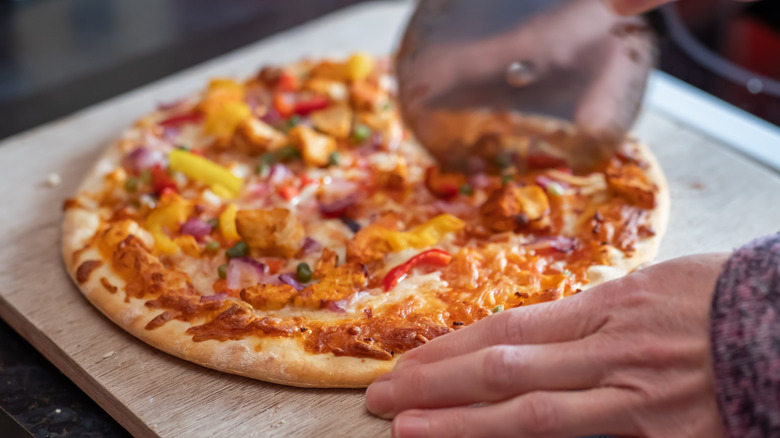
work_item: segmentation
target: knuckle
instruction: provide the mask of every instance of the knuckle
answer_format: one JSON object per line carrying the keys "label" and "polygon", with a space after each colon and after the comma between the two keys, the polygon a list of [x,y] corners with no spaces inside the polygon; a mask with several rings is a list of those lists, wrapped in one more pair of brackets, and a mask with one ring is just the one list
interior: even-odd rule
{"label": "knuckle", "polygon": [[494,346],[486,349],[482,360],[481,384],[489,391],[493,393],[504,393],[516,377],[517,361],[517,356],[513,348],[508,346]]}
{"label": "knuckle", "polygon": [[456,415],[449,414],[445,415],[432,417],[429,422],[429,426],[430,436],[453,437],[465,437],[474,434],[469,432],[471,432],[465,416],[461,415]]}
{"label": "knuckle", "polygon": [[520,398],[518,409],[518,415],[519,427],[523,434],[533,436],[541,436],[554,435],[559,424],[558,413],[554,405],[549,397],[542,393],[532,393]]}
{"label": "knuckle", "polygon": [[420,395],[428,393],[424,389],[430,384],[428,376],[423,367],[416,367],[404,372],[403,389],[402,393],[407,394],[413,394]]}
{"label": "knuckle", "polygon": [[524,326],[528,319],[530,312],[525,311],[526,309],[519,308],[511,311],[504,312],[500,315],[496,332],[497,338],[495,343],[516,344],[523,343],[525,331]]}

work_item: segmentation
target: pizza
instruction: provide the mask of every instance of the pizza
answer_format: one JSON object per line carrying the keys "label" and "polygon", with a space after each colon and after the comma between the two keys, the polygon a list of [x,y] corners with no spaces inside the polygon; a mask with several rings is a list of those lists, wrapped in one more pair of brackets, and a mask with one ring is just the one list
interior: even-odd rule
{"label": "pizza", "polygon": [[[396,106],[391,62],[362,54],[339,60],[307,60],[279,67],[264,67],[249,79],[214,78],[199,94],[160,106],[134,123],[104,152],[72,198],[65,200],[62,243],[64,263],[84,297],[118,326],[157,349],[210,368],[275,383],[306,387],[362,387],[389,370],[403,353],[500,311],[568,297],[609,279],[622,276],[654,257],[667,222],[668,192],[661,169],[647,147],[629,137],[608,164],[592,172],[575,172],[557,157],[544,154],[474,156],[464,171],[443,171],[404,128]],[[474,125],[475,152],[503,142],[536,142],[534,138],[517,139],[488,123]]]}

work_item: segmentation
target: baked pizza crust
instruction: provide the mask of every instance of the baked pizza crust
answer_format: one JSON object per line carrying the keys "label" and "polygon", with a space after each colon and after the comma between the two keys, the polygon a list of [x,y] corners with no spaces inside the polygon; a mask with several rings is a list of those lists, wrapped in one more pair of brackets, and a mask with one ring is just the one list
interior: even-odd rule
{"label": "baked pizza crust", "polygon": [[[191,324],[174,319],[153,330],[148,330],[144,327],[161,312],[144,306],[145,300],[132,298],[125,302],[124,289],[127,283],[111,269],[110,264],[95,247],[81,251],[98,230],[101,221],[100,214],[83,206],[73,206],[65,210],[62,239],[63,257],[69,273],[86,298],[113,322],[137,338],[158,349],[180,358],[212,369],[270,382],[301,387],[357,388],[366,386],[378,376],[391,370],[399,356],[390,361],[323,354],[312,354],[305,351],[295,339],[272,337],[263,338],[249,337],[239,340],[194,342],[191,336],[185,333]],[[669,211],[669,193],[667,184],[658,162],[646,146],[637,143],[640,158],[648,164],[647,175],[658,188],[657,203],[649,219],[656,233],[653,237],[637,242],[635,251],[630,258],[615,250],[611,266],[593,266],[588,271],[589,287],[625,275],[655,257],[667,224]],[[100,159],[88,175],[80,188],[78,193],[93,192],[101,186],[105,175],[121,164],[119,146],[115,143]],[[80,284],[76,279],[77,268],[86,260],[99,260],[104,262],[90,274],[86,282]],[[103,277],[118,290],[112,293],[100,282]]]}
{"label": "baked pizza crust", "polygon": [[588,269],[588,289],[604,282],[622,277],[646,264],[652,262],[656,256],[667,227],[670,210],[670,200],[668,183],[657,159],[646,145],[638,141],[634,141],[633,146],[637,147],[637,156],[639,160],[648,164],[645,173],[648,178],[657,188],[655,208],[650,211],[649,223],[655,231],[655,236],[636,242],[634,253],[629,257],[616,250],[612,252],[612,259],[609,266],[594,266]]}

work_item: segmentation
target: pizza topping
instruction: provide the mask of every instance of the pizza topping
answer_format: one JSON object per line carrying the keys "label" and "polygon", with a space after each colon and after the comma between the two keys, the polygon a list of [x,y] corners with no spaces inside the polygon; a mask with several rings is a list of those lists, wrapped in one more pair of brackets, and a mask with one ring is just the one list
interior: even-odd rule
{"label": "pizza topping", "polygon": [[313,274],[311,268],[306,262],[302,262],[297,265],[296,272],[297,276],[297,280],[302,283],[308,283],[312,278]]}
{"label": "pizza topping", "polygon": [[386,239],[393,251],[400,251],[409,248],[415,248],[419,249],[431,246],[442,240],[446,235],[460,230],[465,227],[465,223],[461,220],[454,216],[449,214],[442,214],[406,232],[393,231],[386,233]]}
{"label": "pizza topping", "polygon": [[282,283],[293,287],[297,292],[302,290],[306,287],[295,278],[295,274],[287,273],[278,275],[278,280]]}
{"label": "pizza topping", "polygon": [[163,120],[158,123],[160,126],[167,127],[177,127],[184,124],[197,124],[202,122],[203,118],[203,114],[196,111],[185,113],[172,116]]}
{"label": "pizza topping", "polygon": [[165,167],[167,165],[165,157],[161,151],[144,147],[138,147],[125,156],[122,161],[123,166],[131,175],[138,175],[143,171],[151,168],[155,166]]}
{"label": "pizza topping", "polygon": [[222,197],[229,198],[235,198],[240,193],[243,181],[225,168],[205,158],[181,149],[174,149],[169,156],[171,170],[182,172],[191,178],[201,182],[209,186],[213,192]]}
{"label": "pizza topping", "polygon": [[237,240],[241,238],[238,233],[236,225],[237,208],[235,204],[228,204],[220,214],[218,220],[220,230],[224,238],[230,240]]}
{"label": "pizza topping", "polygon": [[265,152],[278,150],[287,144],[285,135],[263,121],[255,118],[250,118],[239,124],[237,129],[233,138],[233,145],[237,151],[252,156],[260,155]]}
{"label": "pizza topping", "polygon": [[393,250],[387,239],[388,234],[394,231],[397,220],[392,216],[386,216],[375,223],[361,229],[348,244],[346,253],[347,261],[353,261],[359,263],[366,264],[381,260],[388,253]]}
{"label": "pizza topping", "polygon": [[244,257],[249,253],[249,248],[245,242],[239,241],[232,247],[226,251],[226,256],[228,259]]}
{"label": "pizza topping", "polygon": [[297,289],[287,284],[260,284],[254,286],[248,287],[241,290],[240,295],[241,299],[252,305],[255,309],[268,310],[278,310],[284,308],[297,295]]}
{"label": "pizza topping", "polygon": [[324,248],[322,254],[315,267],[315,270],[313,274],[313,278],[318,279],[322,278],[331,274],[335,269],[338,262],[338,254],[328,248]]}
{"label": "pizza topping", "polygon": [[174,233],[178,232],[181,224],[185,222],[191,208],[187,202],[179,196],[175,194],[168,194],[161,196],[160,205],[151,212],[147,218],[147,228],[151,233],[154,238],[155,244],[155,248],[163,254],[172,254],[178,252],[179,248],[165,232]]}
{"label": "pizza topping", "polygon": [[211,225],[197,218],[191,218],[184,222],[181,226],[180,230],[182,234],[189,235],[193,236],[199,242],[204,240],[204,238],[210,234],[213,228]]}
{"label": "pizza topping", "polygon": [[548,199],[544,191],[538,186],[520,186],[515,183],[509,183],[494,191],[480,208],[483,225],[494,232],[514,231],[524,227],[529,223],[543,218],[551,211]]}
{"label": "pizza topping", "polygon": [[309,166],[320,167],[324,167],[328,165],[330,155],[336,150],[337,146],[334,138],[317,132],[305,125],[298,125],[289,132],[290,141],[301,151],[305,163]]}
{"label": "pizza topping", "polygon": [[225,277],[226,281],[226,287],[231,290],[239,290],[243,286],[256,285],[262,280],[265,273],[265,265],[247,257],[242,256],[240,257],[231,257],[227,269]]}
{"label": "pizza topping", "polygon": [[406,262],[397,266],[389,271],[384,278],[383,282],[384,290],[389,291],[395,287],[400,280],[407,275],[410,270],[417,266],[426,266],[443,267],[448,265],[452,260],[451,254],[445,251],[438,249],[431,249],[413,257]]}
{"label": "pizza topping", "polygon": [[282,208],[275,208],[266,210],[241,210],[236,213],[236,224],[238,233],[247,244],[254,254],[287,258],[291,258],[299,251],[302,246],[305,235],[304,228],[298,219],[290,210]]}
{"label": "pizza topping", "polygon": [[657,190],[656,186],[652,183],[641,168],[634,164],[625,164],[621,165],[614,161],[607,167],[606,174],[607,183],[610,189],[633,204],[645,209],[650,209],[655,207],[655,193]]}
{"label": "pizza topping", "polygon": [[176,193],[178,189],[176,183],[169,175],[165,169],[158,165],[154,165],[148,174],[142,172],[141,177],[143,181],[149,178],[145,175],[150,175],[154,194],[160,196],[166,193]]}
{"label": "pizza topping", "polygon": [[322,132],[337,138],[347,138],[351,130],[351,126],[353,117],[352,110],[346,105],[337,105],[321,110],[312,112],[310,116],[313,127]]}
{"label": "pizza topping", "polygon": [[328,303],[344,299],[352,295],[366,285],[367,276],[363,265],[356,263],[347,263],[335,269],[317,283],[311,284],[301,291],[294,299],[294,305],[298,307],[305,307],[316,309],[326,307]]}
{"label": "pizza topping", "polygon": [[425,176],[425,184],[429,191],[435,196],[446,199],[452,198],[458,195],[460,187],[465,183],[465,176],[460,174],[442,173],[438,167],[431,167],[427,169]]}

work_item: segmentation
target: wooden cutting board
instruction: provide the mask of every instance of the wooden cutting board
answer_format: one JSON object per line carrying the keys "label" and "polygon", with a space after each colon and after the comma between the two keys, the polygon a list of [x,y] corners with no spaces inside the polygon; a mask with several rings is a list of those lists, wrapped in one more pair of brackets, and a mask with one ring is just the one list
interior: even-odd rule
{"label": "wooden cutting board", "polygon": [[[364,410],[362,390],[305,390],[268,384],[199,367],[155,350],[123,332],[90,306],[69,279],[60,260],[60,228],[62,200],[71,195],[94,160],[122,129],[156,105],[194,92],[215,75],[248,75],[264,64],[292,61],[306,55],[343,54],[359,49],[381,54],[389,52],[410,10],[408,2],[359,5],[284,33],[0,143],[0,315],[135,436],[388,436],[390,424],[372,417]],[[701,251],[729,250],[757,236],[780,229],[780,177],[772,171],[677,122],[648,109],[641,117],[637,133],[656,153],[668,177],[671,189],[672,211],[669,230],[661,248],[660,260]],[[59,174],[63,182],[54,188],[45,183],[50,173]]]}

